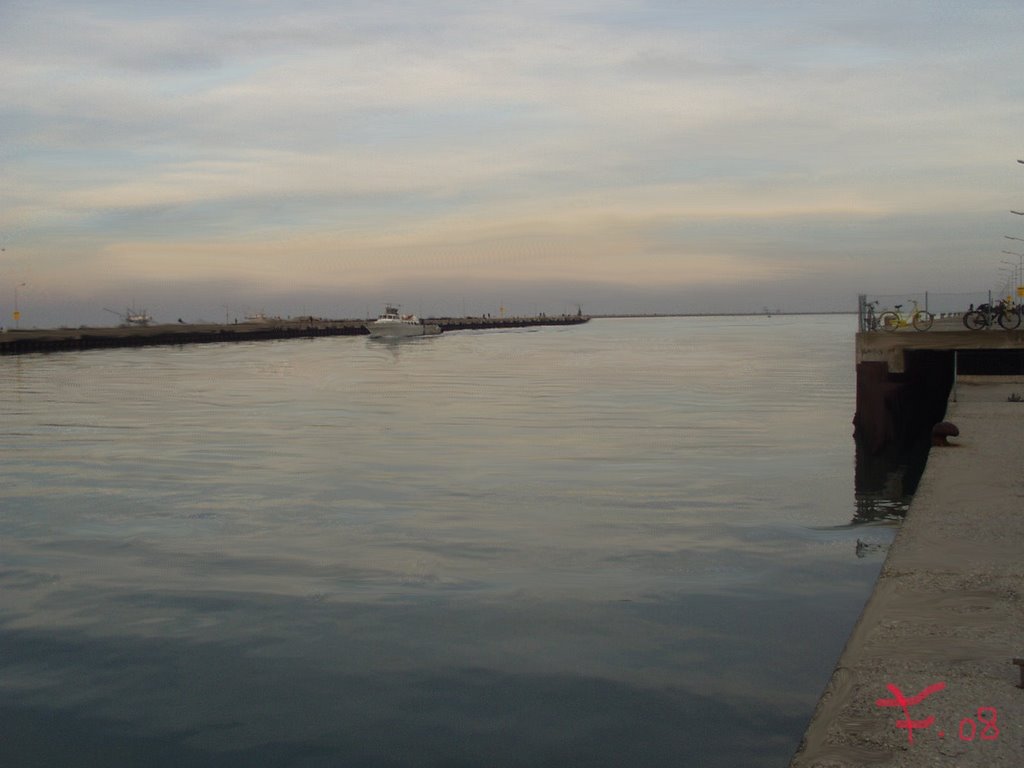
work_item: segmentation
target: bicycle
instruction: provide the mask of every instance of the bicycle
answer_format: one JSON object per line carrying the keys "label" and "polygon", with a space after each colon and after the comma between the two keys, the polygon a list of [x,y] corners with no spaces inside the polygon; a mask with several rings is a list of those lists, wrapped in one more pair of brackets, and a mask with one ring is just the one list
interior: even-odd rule
{"label": "bicycle", "polygon": [[880,301],[876,301],[864,303],[865,311],[863,322],[863,330],[870,332],[879,330],[879,315],[874,311]]}
{"label": "bicycle", "polygon": [[1022,321],[1021,314],[1021,307],[1014,305],[1012,301],[1003,300],[998,302],[995,307],[987,303],[979,305],[976,309],[972,307],[964,315],[962,320],[965,327],[971,330],[979,330],[991,327],[996,321],[1005,330],[1013,330],[1019,327]]}
{"label": "bicycle", "polygon": [[917,301],[909,299],[913,306],[913,310],[908,316],[901,312],[902,304],[895,305],[893,309],[882,313],[878,319],[879,324],[885,331],[892,332],[912,325],[917,331],[926,331],[931,328],[934,321],[934,316],[926,310],[920,309]]}
{"label": "bicycle", "polygon": [[1006,330],[1016,330],[1024,321],[1024,306],[1020,305],[1015,305],[1010,299],[1003,303],[1003,309],[998,320],[1001,326]]}

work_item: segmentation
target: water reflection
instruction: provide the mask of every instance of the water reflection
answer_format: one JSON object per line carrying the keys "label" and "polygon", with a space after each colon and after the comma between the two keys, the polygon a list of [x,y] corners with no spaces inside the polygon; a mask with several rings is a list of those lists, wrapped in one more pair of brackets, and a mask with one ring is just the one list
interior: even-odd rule
{"label": "water reflection", "polygon": [[307,342],[107,351],[23,359],[22,370],[0,364],[0,437],[6,478],[0,489],[0,719],[4,756],[13,765],[629,765],[778,766],[791,755],[877,573],[877,558],[855,556],[865,530],[847,526],[853,494],[848,427],[854,390],[846,319],[778,320],[667,320],[600,323],[569,330],[454,334],[388,345],[348,336]]}
{"label": "water reflection", "polygon": [[378,336],[366,336],[364,340],[368,349],[380,349],[387,350],[392,356],[396,361],[403,350],[421,345],[431,345],[441,340],[442,336],[439,334],[429,335],[398,337]]}
{"label": "water reflection", "polygon": [[929,438],[925,436],[907,446],[891,445],[880,453],[874,453],[860,440],[855,438],[855,512],[852,522],[860,524],[884,521],[898,521],[904,518],[924,470],[930,446]]}
{"label": "water reflection", "polygon": [[[22,765],[73,765],[200,765],[491,766],[638,765],[773,766],[798,737],[806,718],[783,697],[758,695],[809,682],[807,660],[835,651],[839,632],[812,633],[790,597],[694,596],[636,603],[600,604],[519,600],[482,606],[463,603],[336,604],[267,597],[135,594],[104,613],[121,619],[122,627],[3,631],[5,750]],[[726,680],[749,688],[746,695],[721,695],[722,676],[707,668],[707,660],[724,652],[738,654]],[[747,636],[780,617],[795,621],[785,636],[765,641],[755,654],[744,652]],[[208,615],[206,631],[174,632],[176,616]],[[816,601],[824,624],[841,613],[824,598]],[[784,648],[809,654],[800,661],[785,657]]]}

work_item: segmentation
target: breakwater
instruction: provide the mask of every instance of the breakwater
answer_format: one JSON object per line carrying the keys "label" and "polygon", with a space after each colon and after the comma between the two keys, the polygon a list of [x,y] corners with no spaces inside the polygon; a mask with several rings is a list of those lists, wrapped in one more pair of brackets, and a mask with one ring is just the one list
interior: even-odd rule
{"label": "breakwater", "polygon": [[[280,340],[349,335],[366,335],[366,320],[301,318],[295,319],[255,323],[211,324],[163,324],[150,326],[14,330],[10,329],[0,334],[0,355],[70,351],[105,348]],[[443,331],[478,329],[496,329],[554,325],[574,325],[587,322],[590,317],[581,315],[562,315],[553,317],[543,316],[495,318],[478,317],[446,318],[425,318],[424,322],[439,325]]]}
{"label": "breakwater", "polygon": [[424,323],[435,324],[441,327],[442,331],[473,330],[482,330],[539,326],[564,325],[575,325],[587,322],[591,318],[585,315],[573,314],[573,315],[509,317],[494,318],[490,317],[441,317],[425,318]]}

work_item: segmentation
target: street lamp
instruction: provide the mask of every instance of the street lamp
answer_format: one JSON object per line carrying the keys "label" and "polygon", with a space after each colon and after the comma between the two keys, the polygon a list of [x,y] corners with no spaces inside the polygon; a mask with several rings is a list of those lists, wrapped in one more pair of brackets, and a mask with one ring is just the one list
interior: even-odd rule
{"label": "street lamp", "polygon": [[1021,238],[1012,236],[1004,235],[1004,238],[1014,240],[1020,241],[1024,242],[1024,238]]}
{"label": "street lamp", "polygon": [[999,292],[1001,296],[1006,298],[1013,302],[1013,298],[1017,284],[1016,276],[1017,268],[1015,264],[1008,266],[1003,266],[996,271],[999,276],[999,282],[1002,288]]}
{"label": "street lamp", "polygon": [[1024,212],[1015,210],[1011,210],[1010,212],[1017,215],[1021,215],[1024,216]]}
{"label": "street lamp", "polygon": [[1024,253],[1007,251],[1003,249],[1002,253],[1009,255],[1014,255],[1019,257],[1018,265],[1003,259],[1003,263],[1009,264],[1015,268],[1014,277],[1015,286],[1015,291],[1019,297],[1024,296],[1024,270]]}
{"label": "street lamp", "polygon": [[15,327],[17,330],[20,326],[20,314],[18,302],[18,288],[27,286],[25,282],[15,285],[14,292],[14,305],[13,318],[15,322]]}

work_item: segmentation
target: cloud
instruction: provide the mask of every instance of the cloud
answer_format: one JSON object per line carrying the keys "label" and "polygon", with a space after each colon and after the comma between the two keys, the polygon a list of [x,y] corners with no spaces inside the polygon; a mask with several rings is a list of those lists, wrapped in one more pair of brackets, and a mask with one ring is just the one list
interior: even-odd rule
{"label": "cloud", "polygon": [[810,264],[857,285],[853,258],[883,270],[888,252],[919,259],[920,270],[962,279],[944,220],[962,221],[956,247],[981,250],[1003,232],[985,233],[994,212],[1012,207],[1018,177],[992,170],[1015,159],[1021,85],[1014,76],[1012,28],[1023,12],[995,1],[960,9],[948,4],[839,4],[726,2],[721,4],[599,3],[390,3],[356,8],[316,2],[96,3],[85,6],[54,2],[8,4],[0,13],[0,154],[6,173],[0,196],[0,235],[14,253],[90,275],[113,269],[136,280],[276,278],[298,288],[317,282],[295,267],[320,270],[319,281],[370,285],[391,277],[380,265],[400,261],[405,275],[566,280],[583,270],[600,282],[651,285],[733,280],[740,272],[782,282]]}

